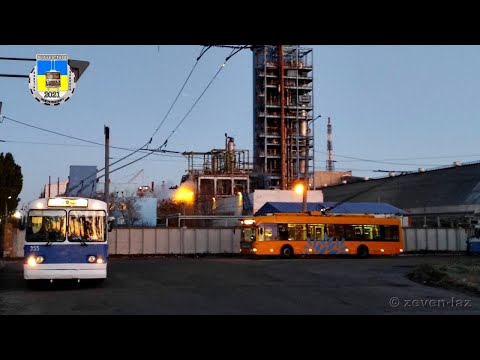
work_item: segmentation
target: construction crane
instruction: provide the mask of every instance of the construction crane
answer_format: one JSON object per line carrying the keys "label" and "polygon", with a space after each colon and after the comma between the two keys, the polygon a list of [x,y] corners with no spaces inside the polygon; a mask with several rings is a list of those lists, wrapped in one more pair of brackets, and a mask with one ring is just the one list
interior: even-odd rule
{"label": "construction crane", "polygon": [[143,174],[144,170],[145,169],[142,169],[136,173],[128,182],[128,184],[134,183],[132,182],[141,174]]}

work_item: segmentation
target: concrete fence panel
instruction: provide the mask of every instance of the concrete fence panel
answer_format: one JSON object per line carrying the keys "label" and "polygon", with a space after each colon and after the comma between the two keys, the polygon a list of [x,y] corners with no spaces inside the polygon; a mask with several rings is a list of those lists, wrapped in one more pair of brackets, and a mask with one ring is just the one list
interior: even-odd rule
{"label": "concrete fence panel", "polygon": [[221,253],[221,235],[219,231],[219,229],[208,229],[207,234],[207,252],[210,253],[214,254]]}
{"label": "concrete fence panel", "polygon": [[437,229],[428,229],[427,227],[426,232],[426,239],[427,245],[426,243],[427,248],[425,249],[435,251],[439,250],[438,248],[438,244]]}
{"label": "concrete fence panel", "polygon": [[168,229],[161,228],[157,228],[156,230],[155,228],[155,253],[158,254],[168,254],[170,253],[169,248],[170,250],[169,241],[169,234]]}
{"label": "concrete fence panel", "polygon": [[220,252],[223,253],[233,253],[233,248],[232,243],[233,239],[232,234],[232,230],[230,229],[219,229],[220,231]]}
{"label": "concrete fence panel", "polygon": [[156,247],[155,249],[156,243],[156,237],[155,239],[156,233],[156,229],[154,228],[144,228],[143,231],[143,238],[144,236],[143,245],[143,254],[156,254]]}
{"label": "concrete fence panel", "polygon": [[196,233],[197,235],[196,229],[182,229],[183,250],[183,254],[195,254],[197,253],[196,238]]}
{"label": "concrete fence panel", "polygon": [[447,229],[445,233],[446,235],[447,246],[447,250],[452,251],[456,251],[457,249],[457,245],[456,240],[457,234],[456,229]]}
{"label": "concrete fence panel", "polygon": [[167,232],[166,236],[168,239],[168,243],[169,245],[168,250],[168,254],[183,254],[183,245],[181,240],[182,238],[182,229],[180,228],[169,228],[164,230],[168,231]]}
{"label": "concrete fence panel", "polygon": [[416,247],[415,240],[416,242],[415,233],[411,230],[414,230],[410,228],[404,228],[403,230],[404,244],[404,251],[411,251],[416,248]]}
{"label": "concrete fence panel", "polygon": [[125,229],[121,228],[123,229],[117,229],[116,234],[116,254],[130,254],[130,229]]}
{"label": "concrete fence panel", "polygon": [[467,234],[464,230],[460,230],[459,232],[458,230],[457,243],[457,248],[461,251],[466,251],[466,247],[467,243],[466,242],[468,238]]}
{"label": "concrete fence panel", "polygon": [[129,254],[143,254],[143,229],[141,228],[131,228],[133,229],[129,229],[130,233],[130,249]]}
{"label": "concrete fence panel", "polygon": [[199,254],[204,254],[209,253],[208,247],[209,233],[209,229],[196,229],[196,253]]}
{"label": "concrete fence panel", "polygon": [[111,254],[117,254],[117,231],[118,230],[114,229],[108,234],[109,239],[108,246],[108,253]]}

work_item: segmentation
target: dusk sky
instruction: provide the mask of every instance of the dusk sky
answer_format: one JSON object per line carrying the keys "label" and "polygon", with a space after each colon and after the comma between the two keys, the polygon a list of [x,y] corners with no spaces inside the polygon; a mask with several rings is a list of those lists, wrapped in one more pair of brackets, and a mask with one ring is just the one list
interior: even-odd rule
{"label": "dusk sky", "polygon": [[[90,143],[104,144],[104,126],[110,127],[111,163],[130,153],[114,147],[137,149],[153,138],[150,149],[156,149],[168,139],[165,150],[181,153],[187,151],[205,152],[225,147],[225,133],[234,138],[236,149],[247,149],[253,156],[253,98],[252,51],[243,50],[229,60],[196,105],[192,107],[232,50],[213,47],[201,58],[168,117],[164,118],[202,50],[201,45],[123,45],[23,46],[0,46],[0,56],[34,58],[38,54],[67,54],[68,58],[89,61],[89,66],[78,82],[74,93],[67,103],[54,107],[41,104],[32,97],[28,85],[28,79],[0,77],[0,99],[4,118],[0,127],[0,153],[10,152],[21,167],[24,179],[20,205],[37,198],[50,177],[54,181],[67,179],[70,165],[84,165],[104,167],[104,146]],[[480,105],[480,46],[372,45],[301,45],[314,48],[314,116],[323,115],[314,122],[315,142],[315,170],[325,170],[327,134],[326,121],[330,116],[333,127],[333,157],[337,171],[352,171],[353,175],[372,178],[386,176],[382,171],[410,171],[452,165],[455,161],[466,162],[479,161]],[[144,155],[138,153],[111,167],[111,186],[118,188],[127,183],[137,174],[136,185],[165,184],[169,186],[178,185],[188,166],[187,159],[180,154],[154,154],[116,171],[120,167]],[[28,74],[36,63],[0,60],[0,74]]]}

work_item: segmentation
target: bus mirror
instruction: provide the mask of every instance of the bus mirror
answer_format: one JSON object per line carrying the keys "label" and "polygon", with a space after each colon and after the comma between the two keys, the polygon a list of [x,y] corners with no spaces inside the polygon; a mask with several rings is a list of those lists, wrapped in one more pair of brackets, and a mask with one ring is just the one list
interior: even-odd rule
{"label": "bus mirror", "polygon": [[26,220],[24,216],[23,215],[19,218],[18,227],[20,231],[21,231],[25,230],[26,226],[25,225]]}
{"label": "bus mirror", "polygon": [[108,232],[111,232],[113,228],[115,219],[113,216],[109,216],[108,219],[108,223],[107,228],[108,226]]}

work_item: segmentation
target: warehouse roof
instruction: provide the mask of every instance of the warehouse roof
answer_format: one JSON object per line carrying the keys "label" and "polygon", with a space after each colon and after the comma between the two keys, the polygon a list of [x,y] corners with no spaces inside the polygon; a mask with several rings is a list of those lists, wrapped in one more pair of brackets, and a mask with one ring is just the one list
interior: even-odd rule
{"label": "warehouse roof", "polygon": [[[337,206],[338,202],[317,202],[313,203],[307,203],[307,212],[312,211],[320,211],[323,209],[333,208],[329,212],[337,214],[343,213],[350,214],[381,214],[402,215],[406,215],[406,212],[387,203],[371,202],[346,202],[342,203]],[[269,213],[295,213],[302,212],[303,203],[299,202],[266,202],[255,214],[255,216],[268,214]]]}

